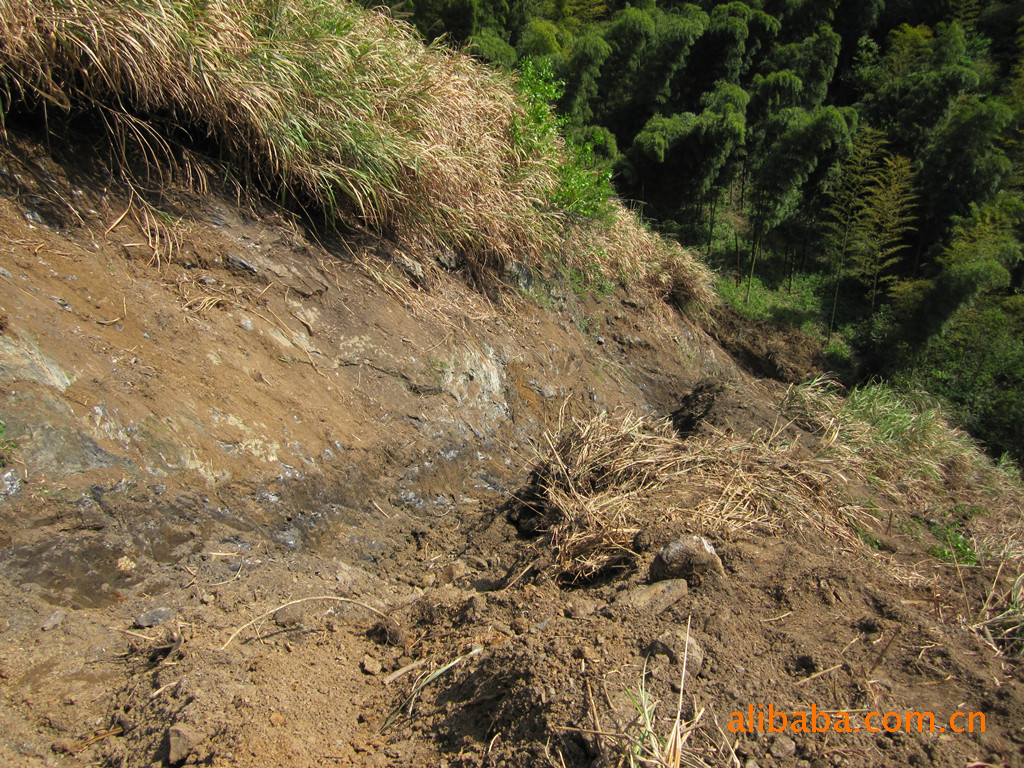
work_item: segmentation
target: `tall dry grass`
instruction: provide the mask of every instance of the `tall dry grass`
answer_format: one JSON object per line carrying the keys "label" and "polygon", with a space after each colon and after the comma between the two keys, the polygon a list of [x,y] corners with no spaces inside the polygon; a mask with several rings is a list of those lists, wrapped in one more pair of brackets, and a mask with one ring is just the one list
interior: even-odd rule
{"label": "tall dry grass", "polygon": [[[746,437],[705,425],[694,437],[682,438],[668,420],[602,412],[588,419],[560,420],[558,427],[545,435],[523,499],[534,529],[543,533],[562,579],[571,582],[589,579],[613,568],[635,565],[634,541],[638,533],[662,520],[685,521],[690,532],[725,538],[743,530],[774,534],[787,530],[857,546],[859,530],[872,525],[867,489],[878,491],[904,516],[959,501],[990,507],[993,514],[972,522],[972,535],[983,552],[1019,563],[1023,558],[1006,548],[1020,526],[1024,495],[1018,471],[992,462],[966,434],[949,425],[938,405],[877,384],[842,395],[839,387],[825,377],[788,389],[774,427]],[[810,448],[791,436],[791,423],[816,436]]]}
{"label": "tall dry grass", "polygon": [[797,424],[820,437],[830,445],[833,454],[862,476],[866,482],[891,496],[919,508],[927,506],[943,493],[952,490],[965,499],[976,496],[980,504],[984,496],[997,496],[1012,504],[1022,502],[1019,470],[1008,460],[993,462],[970,436],[954,425],[939,403],[924,392],[901,392],[886,384],[873,384],[855,388],[844,395],[841,387],[827,377],[819,377],[802,385],[790,388],[782,405],[783,412]]}
{"label": "tall dry grass", "polygon": [[695,534],[728,537],[745,530],[775,535],[790,526],[838,540],[854,541],[853,523],[863,512],[844,498],[844,468],[826,455],[802,456],[800,449],[777,433],[758,434],[748,439],[714,429],[684,440],[668,420],[602,412],[591,418],[563,423],[547,435],[524,497],[539,519],[536,526],[552,550],[560,578],[571,583],[595,577],[616,566],[628,566],[636,558],[632,548],[636,534],[659,521],[680,520]]}
{"label": "tall dry grass", "polygon": [[220,167],[259,189],[391,236],[415,254],[443,245],[458,250],[479,273],[502,271],[512,260],[540,271],[579,252],[606,254],[592,265],[612,279],[628,277],[680,298],[708,303],[713,299],[706,270],[681,249],[652,236],[617,202],[611,225],[591,226],[548,204],[562,159],[557,141],[539,148],[518,139],[525,114],[510,77],[485,68],[467,56],[421,42],[408,25],[340,0],[42,0],[0,0],[0,105],[4,118],[20,107],[49,115],[92,115],[114,138],[126,167],[132,161],[157,177],[179,165],[191,150],[215,154]]}

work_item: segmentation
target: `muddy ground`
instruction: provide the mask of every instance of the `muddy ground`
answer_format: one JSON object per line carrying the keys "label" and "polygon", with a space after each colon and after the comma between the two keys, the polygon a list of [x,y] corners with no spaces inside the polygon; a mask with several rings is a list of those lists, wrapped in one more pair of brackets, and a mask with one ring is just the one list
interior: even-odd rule
{"label": "muddy ground", "polygon": [[[583,766],[620,764],[636,728],[641,690],[654,703],[653,730],[666,735],[674,718],[684,657],[683,717],[701,716],[686,764],[759,766],[1024,765],[1022,666],[971,629],[998,575],[995,557],[960,567],[932,558],[928,523],[954,508],[968,490],[951,487],[941,508],[904,509],[864,488],[843,488],[851,502],[872,502],[877,515],[862,544],[836,541],[810,526],[789,525],[779,536],[737,535],[714,540],[724,573],[652,589],[647,568],[661,546],[687,531],[660,527],[655,509],[630,564],[586,584],[562,584],[548,566],[544,537],[525,537],[510,515],[549,428],[605,410],[673,417],[691,435],[708,428],[750,434],[777,426],[783,385],[751,376],[692,321],[649,297],[573,292],[509,273],[528,293],[479,291],[453,254],[440,251],[424,267],[369,233],[322,233],[278,211],[216,195],[165,195],[147,221],[133,197],[110,179],[85,141],[54,152],[36,136],[12,134],[0,171],[0,418],[5,424],[0,512],[0,764],[15,766],[335,766]],[[985,733],[736,734],[728,730],[731,713],[771,704],[775,710],[804,710],[985,712]],[[734,337],[745,367],[786,378],[813,372],[813,354],[774,343],[761,356],[739,325],[716,329]]]}

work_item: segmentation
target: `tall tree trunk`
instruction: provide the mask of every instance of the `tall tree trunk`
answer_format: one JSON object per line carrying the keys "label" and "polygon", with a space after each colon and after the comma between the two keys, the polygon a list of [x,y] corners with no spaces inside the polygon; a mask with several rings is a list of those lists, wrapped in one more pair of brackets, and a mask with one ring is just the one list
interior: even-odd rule
{"label": "tall tree trunk", "polygon": [[738,233],[734,233],[736,268],[736,280],[737,286],[742,279],[741,253]]}
{"label": "tall tree trunk", "polygon": [[796,251],[793,247],[788,255],[789,271],[787,293],[792,294],[792,288],[797,259],[796,256]]}
{"label": "tall tree trunk", "polygon": [[717,197],[712,199],[710,206],[709,229],[707,252],[709,258],[712,253],[716,211],[717,203]]}
{"label": "tall tree trunk", "polygon": [[875,311],[879,276],[880,272],[880,268],[876,262],[876,267],[873,274],[870,305],[869,317],[873,317]]}
{"label": "tall tree trunk", "polygon": [[828,329],[826,341],[826,347],[830,344],[833,331],[841,279],[841,273],[837,273],[836,278],[831,310]]}
{"label": "tall tree trunk", "polygon": [[745,303],[749,301],[752,283],[761,237],[760,230],[760,226],[756,226],[752,242],[750,258],[750,268],[747,281],[747,288],[745,298]]}

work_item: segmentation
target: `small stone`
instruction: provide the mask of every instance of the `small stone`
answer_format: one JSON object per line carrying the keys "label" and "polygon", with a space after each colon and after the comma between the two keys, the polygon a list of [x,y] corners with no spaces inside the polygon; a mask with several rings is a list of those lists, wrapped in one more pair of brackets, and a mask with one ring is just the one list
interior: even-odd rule
{"label": "small stone", "polygon": [[22,486],[21,481],[18,477],[15,469],[10,469],[0,475],[0,499],[13,496],[20,492]]}
{"label": "small stone", "polygon": [[235,255],[229,253],[225,260],[229,268],[233,268],[234,270],[248,273],[252,275],[258,275],[259,273],[256,267]]}
{"label": "small stone", "polygon": [[796,745],[795,741],[787,736],[783,735],[777,737],[774,741],[770,750],[772,755],[779,759],[783,759],[793,755],[796,751]]}
{"label": "small stone", "polygon": [[147,628],[156,626],[165,622],[173,618],[176,613],[174,609],[167,607],[159,607],[145,612],[136,617],[134,622],[136,627],[141,628]]}
{"label": "small stone", "polygon": [[760,768],[759,763],[752,757],[747,759],[747,760],[744,764],[744,768]]}
{"label": "small stone", "polygon": [[272,712],[269,717],[271,724],[278,727],[283,726],[286,722],[286,717],[279,712]]}
{"label": "small stone", "polygon": [[512,620],[511,625],[512,630],[517,634],[523,634],[529,630],[530,626],[529,621],[522,616],[518,616]]}
{"label": "small stone", "polygon": [[473,594],[466,602],[463,609],[463,614],[471,621],[478,620],[486,611],[488,606],[487,599],[485,594]]}
{"label": "small stone", "polygon": [[42,631],[50,631],[58,627],[64,619],[66,615],[65,611],[61,610],[56,610],[41,626]]}
{"label": "small stone", "polygon": [[685,658],[688,675],[696,675],[702,669],[705,658],[704,650],[697,641],[684,630],[674,629],[663,633],[647,647],[646,652],[650,654],[667,656],[672,663],[682,665]]}
{"label": "small stone", "polygon": [[580,619],[593,614],[598,607],[598,603],[581,596],[577,596],[571,603],[567,603],[564,610],[564,615],[569,618]]}
{"label": "small stone", "polygon": [[183,763],[201,742],[205,739],[205,735],[189,724],[175,724],[168,730],[169,754],[168,759],[171,764],[175,765]]}
{"label": "small stone", "polygon": [[650,567],[649,578],[653,582],[677,578],[686,578],[690,583],[699,582],[708,574],[725,575],[724,567],[715,549],[703,536],[684,536],[664,546],[655,557]]}
{"label": "small stone", "polygon": [[364,655],[360,666],[364,674],[375,676],[379,675],[382,671],[382,665],[380,661],[368,655]]}
{"label": "small stone", "polygon": [[126,555],[119,558],[116,562],[116,569],[120,572],[125,573],[129,573],[135,570],[137,566],[136,562]]}
{"label": "small stone", "polygon": [[200,599],[203,604],[208,605],[214,603],[216,599],[216,595],[211,593],[204,592]]}
{"label": "small stone", "polygon": [[73,755],[78,749],[79,743],[71,739],[62,739],[53,743],[51,747],[54,752],[60,754],[66,754]]}
{"label": "small stone", "polygon": [[300,604],[295,604],[282,607],[275,612],[274,617],[274,621],[279,627],[286,628],[296,627],[302,624],[304,620],[305,614],[304,607]]}
{"label": "small stone", "polygon": [[684,579],[668,579],[649,585],[642,585],[629,590],[617,602],[640,609],[647,609],[654,615],[660,614],[688,595],[688,582]]}
{"label": "small stone", "polygon": [[423,282],[425,276],[422,265],[408,256],[400,252],[394,252],[394,262],[414,281],[418,283]]}
{"label": "small stone", "polygon": [[460,266],[461,260],[458,254],[453,250],[449,248],[440,248],[434,254],[437,261],[446,269],[451,270],[455,270]]}
{"label": "small stone", "polygon": [[453,562],[448,565],[442,575],[442,583],[451,583],[465,576],[467,572],[467,567],[464,561],[460,559]]}

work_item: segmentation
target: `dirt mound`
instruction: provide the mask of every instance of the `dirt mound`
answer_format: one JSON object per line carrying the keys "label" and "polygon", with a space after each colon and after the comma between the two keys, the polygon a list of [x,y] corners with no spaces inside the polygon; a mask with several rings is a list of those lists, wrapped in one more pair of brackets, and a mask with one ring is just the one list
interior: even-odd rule
{"label": "dirt mound", "polygon": [[721,308],[715,311],[711,331],[716,341],[735,358],[742,367],[758,376],[793,384],[805,381],[828,367],[820,343],[798,329],[773,321],[744,319],[732,309]]}

